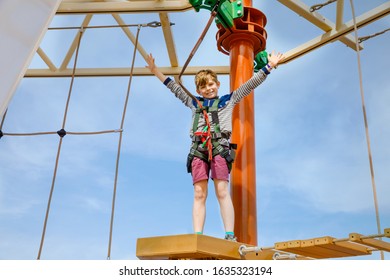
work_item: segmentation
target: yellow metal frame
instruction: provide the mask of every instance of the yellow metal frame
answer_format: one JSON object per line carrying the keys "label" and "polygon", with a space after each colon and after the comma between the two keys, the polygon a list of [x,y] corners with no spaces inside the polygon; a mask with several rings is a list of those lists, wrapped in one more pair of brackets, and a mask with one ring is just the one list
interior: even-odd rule
{"label": "yellow metal frame", "polygon": [[[161,70],[167,75],[177,76],[181,72],[182,68],[179,64],[175,46],[174,35],[170,25],[169,14],[179,12],[186,12],[192,10],[192,7],[187,0],[128,0],[124,1],[112,0],[63,0],[58,9],[57,15],[72,15],[85,14],[85,20],[82,26],[87,27],[91,18],[95,14],[111,14],[120,25],[124,23],[120,15],[131,13],[137,14],[148,13],[158,13],[159,15],[166,48],[169,56],[170,65],[161,65]],[[353,30],[353,25],[352,21],[343,23],[342,12],[344,8],[344,1],[338,1],[336,12],[336,23],[334,23],[317,12],[310,12],[310,7],[305,4],[300,0],[277,0],[283,5],[304,18],[325,32],[323,34],[303,44],[285,52],[285,58],[284,63],[288,62],[336,40],[338,40],[353,49],[357,49],[354,36],[350,34]],[[74,43],[70,48],[60,67],[55,66],[47,54],[40,47],[37,51],[38,54],[48,66],[46,69],[28,69],[24,77],[68,77],[72,74],[68,67],[68,64],[75,51]],[[388,2],[362,14],[357,17],[357,27],[360,28],[390,14],[390,3]],[[126,76],[129,72],[129,68],[81,68],[76,71],[75,76]],[[193,75],[200,69],[208,68],[207,64],[187,68],[184,75]],[[212,67],[218,74],[229,75],[229,66],[227,65]],[[133,76],[147,76],[151,74],[142,67],[136,67],[133,72]],[[132,42],[134,37],[129,28],[123,26],[123,30]],[[147,51],[145,51],[141,44],[138,44],[138,50],[143,57],[147,57]],[[364,48],[360,43],[359,48]],[[277,3],[275,5],[277,9]]]}

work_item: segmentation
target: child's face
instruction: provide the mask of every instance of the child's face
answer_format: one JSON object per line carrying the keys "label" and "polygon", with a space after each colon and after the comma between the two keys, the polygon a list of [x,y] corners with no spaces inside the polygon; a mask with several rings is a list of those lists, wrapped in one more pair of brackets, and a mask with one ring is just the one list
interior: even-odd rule
{"label": "child's face", "polygon": [[214,98],[218,96],[218,91],[220,86],[220,82],[215,82],[213,79],[209,78],[208,77],[206,84],[198,87],[197,92],[199,94],[203,97],[209,99],[210,99]]}

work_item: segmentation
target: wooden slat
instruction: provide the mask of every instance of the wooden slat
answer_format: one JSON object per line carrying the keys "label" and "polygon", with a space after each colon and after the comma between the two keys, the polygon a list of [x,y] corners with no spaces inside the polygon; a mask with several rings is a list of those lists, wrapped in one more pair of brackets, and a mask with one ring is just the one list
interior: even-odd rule
{"label": "wooden slat", "polygon": [[[306,253],[314,253],[319,255],[323,258],[333,258],[348,257],[352,256],[352,255],[342,251],[338,250],[334,250],[334,248],[330,248],[326,246],[323,246],[319,244],[317,244],[321,239],[334,239],[331,237],[320,237],[318,238],[310,239],[302,241],[302,249],[304,249]],[[317,243],[316,242],[317,239]]]}
{"label": "wooden slat", "polygon": [[370,253],[365,246],[354,243],[349,242],[347,241],[333,242],[334,238],[327,236],[326,237],[316,238],[315,241],[315,245],[335,251],[339,252],[344,253],[348,256],[350,256],[369,255]]}
{"label": "wooden slat", "polygon": [[308,252],[308,250],[306,250],[302,249],[301,244],[302,240],[290,240],[292,241],[281,242],[275,243],[275,249],[279,251],[287,252],[309,257],[314,258],[324,258],[324,256],[319,254],[315,252]]}
{"label": "wooden slat", "polygon": [[362,235],[358,233],[352,233],[349,235],[349,239],[354,242],[362,244],[376,248],[376,249],[385,251],[390,252],[390,243],[384,241],[371,238],[362,238],[363,235]]}
{"label": "wooden slat", "polygon": [[337,245],[333,243],[334,238],[329,236],[328,236],[304,240],[295,240],[283,242],[275,243],[275,249],[278,250],[318,259],[329,258],[336,258],[356,256],[365,255],[369,255],[370,253],[365,246],[350,243],[346,242],[341,242],[337,244]]}
{"label": "wooden slat", "polygon": [[[297,255],[297,259],[306,259],[310,258],[314,259],[337,258],[370,255],[373,249],[383,250],[390,252],[390,243],[379,240],[373,238],[369,238],[357,233],[351,233],[349,239],[338,240],[330,236],[326,236],[303,240],[293,240],[275,243],[275,246],[258,252],[249,252],[242,256],[239,253],[240,246],[244,245],[250,247],[254,246],[237,242],[233,242],[218,238],[203,235],[191,234],[167,236],[140,238],[137,241],[137,245],[136,254],[139,259],[214,259],[237,260],[272,260],[275,253],[289,253]],[[388,227],[383,236],[390,237],[390,230]]]}

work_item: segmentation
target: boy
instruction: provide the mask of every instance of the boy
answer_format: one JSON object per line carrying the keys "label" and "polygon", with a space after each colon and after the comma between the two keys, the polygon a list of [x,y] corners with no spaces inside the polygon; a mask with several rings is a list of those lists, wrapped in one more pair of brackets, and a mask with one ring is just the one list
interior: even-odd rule
{"label": "boy", "polygon": [[229,175],[234,156],[229,141],[232,130],[232,114],[234,106],[264,81],[273,68],[283,59],[283,54],[273,52],[268,57],[268,63],[249,80],[229,94],[219,97],[218,92],[220,85],[216,74],[210,70],[200,70],[195,77],[196,92],[201,96],[196,98],[187,93],[181,86],[161,72],[155,64],[155,60],[151,53],[146,60],[148,69],[179,99],[192,110],[192,121],[193,125],[190,134],[192,144],[187,164],[188,171],[192,174],[194,190],[193,213],[193,226],[195,233],[202,235],[206,216],[206,201],[208,190],[209,173],[214,183],[216,195],[220,206],[221,215],[225,230],[225,240],[236,241],[234,234],[234,210],[228,187]]}

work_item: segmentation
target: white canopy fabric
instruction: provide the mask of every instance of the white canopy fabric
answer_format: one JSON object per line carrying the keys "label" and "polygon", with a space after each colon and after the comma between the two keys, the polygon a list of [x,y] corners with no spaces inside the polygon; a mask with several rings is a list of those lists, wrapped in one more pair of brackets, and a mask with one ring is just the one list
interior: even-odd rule
{"label": "white canopy fabric", "polygon": [[3,115],[17,87],[24,75],[33,57],[36,52],[45,33],[62,0],[0,0],[0,116]]}

